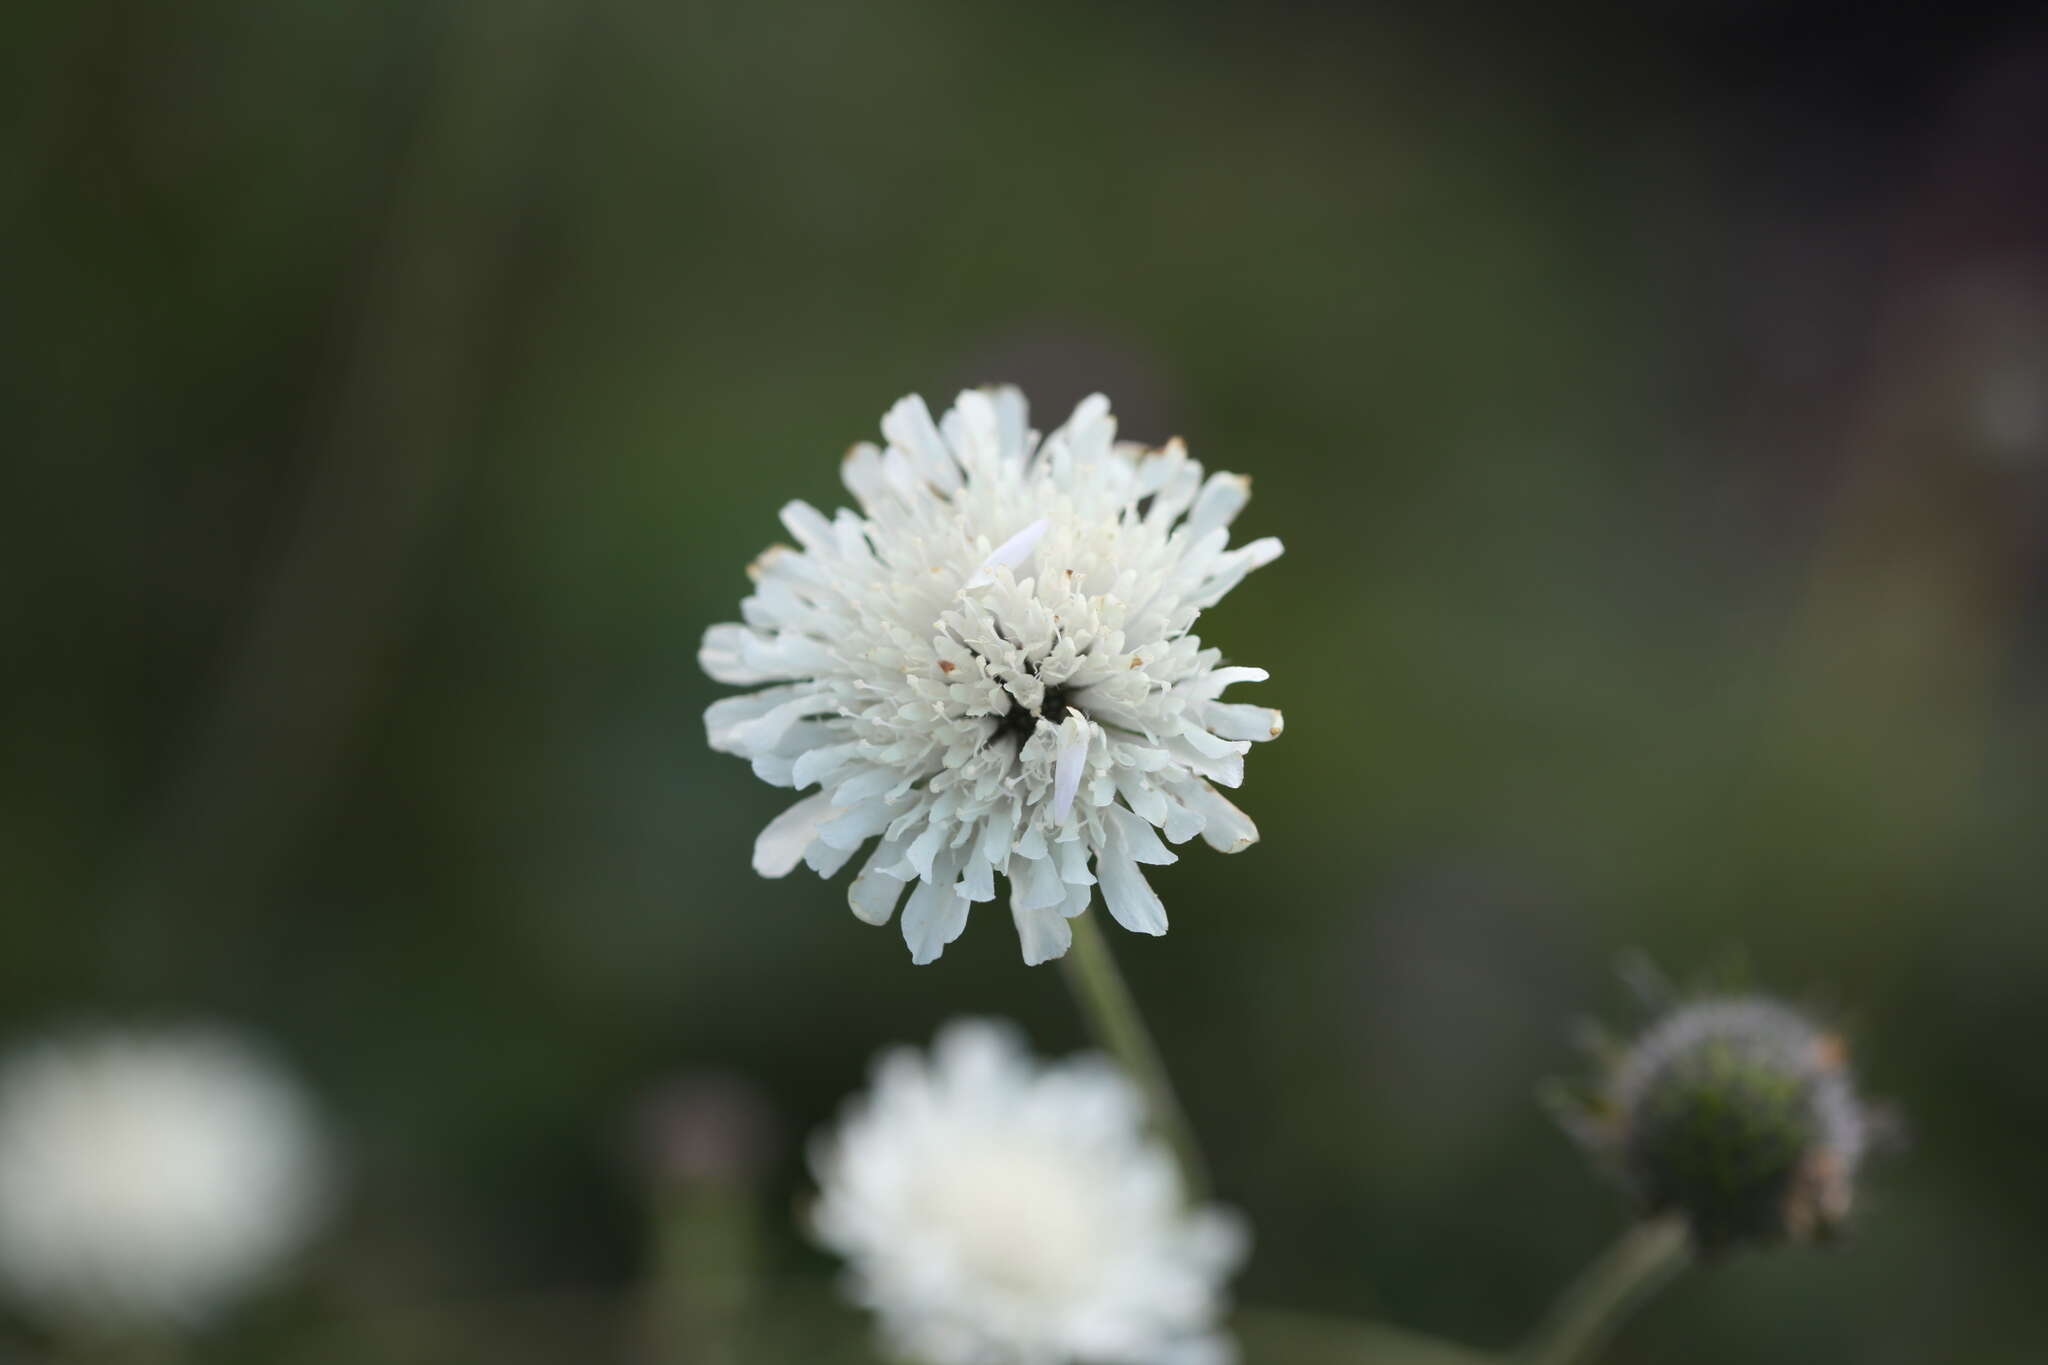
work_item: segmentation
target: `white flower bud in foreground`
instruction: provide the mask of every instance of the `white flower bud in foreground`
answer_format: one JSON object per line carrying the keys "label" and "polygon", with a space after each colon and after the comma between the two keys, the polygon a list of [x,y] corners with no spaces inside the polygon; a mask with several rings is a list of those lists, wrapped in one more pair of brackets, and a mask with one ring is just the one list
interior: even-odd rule
{"label": "white flower bud in foreground", "polygon": [[1023,396],[1008,388],[965,393],[938,424],[918,397],[901,400],[882,421],[888,447],[856,446],[842,476],[862,508],[827,517],[801,501],[784,507],[781,519],[802,548],[771,547],[751,568],[757,590],[741,604],[744,623],[711,627],[699,658],[716,681],[768,687],[714,703],[706,717],[711,747],[747,758],[764,781],[796,789],[820,788],[773,820],[755,844],[754,869],[775,878],[803,863],[830,877],[877,837],[848,894],[855,915],[879,926],[902,904],[901,929],[916,963],[933,961],[1004,878],[1026,962],[1061,957],[1098,884],[1109,912],[1130,931],[1163,935],[1168,918],[1140,867],[1176,861],[1167,847],[1197,836],[1226,853],[1256,841],[1256,826],[1216,788],[1239,786],[1249,745],[1281,734],[1278,711],[1219,700],[1229,685],[1266,679],[1263,669],[1227,666],[1190,631],[1198,615],[1282,549],[1270,537],[1228,550],[1228,526],[1249,499],[1247,478],[1203,472],[1177,441],[1156,452],[1117,442],[1107,400],[1092,396],[1043,441],[1027,427]]}
{"label": "white flower bud in foreground", "polygon": [[812,1162],[821,1190],[811,1221],[817,1238],[849,1261],[851,1297],[875,1313],[892,1348],[919,1365],[1219,1365],[1234,1354],[1216,1326],[1224,1308],[1222,1283],[1243,1258],[1246,1237],[1238,1220],[1218,1207],[1189,1208],[1173,1155],[1144,1131],[1141,1098],[1120,1071],[1096,1056],[1041,1066],[1011,1028],[983,1021],[961,1021],[943,1029],[929,1054],[899,1048],[879,1058],[872,1090],[849,1105],[842,1123],[813,1147]]}
{"label": "white flower bud in foreground", "polygon": [[18,1051],[0,1067],[0,1286],[26,1311],[49,1323],[93,1333],[154,1332],[194,1325],[277,1270],[310,1234],[324,1205],[328,1175],[321,1142],[306,1103],[292,1081],[246,1044],[224,1033],[186,1030],[160,1033],[101,1033],[46,1041]]}

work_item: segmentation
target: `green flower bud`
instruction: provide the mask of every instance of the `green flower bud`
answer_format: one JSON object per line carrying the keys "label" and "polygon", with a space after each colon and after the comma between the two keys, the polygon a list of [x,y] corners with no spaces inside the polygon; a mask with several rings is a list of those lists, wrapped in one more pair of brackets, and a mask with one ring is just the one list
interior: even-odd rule
{"label": "green flower bud", "polygon": [[1592,1089],[1566,1115],[1567,1126],[1619,1175],[1650,1215],[1674,1211],[1686,1217],[1697,1245],[1709,1253],[1743,1243],[1820,1240],[1834,1235],[1849,1214],[1856,1171],[1872,1137],[1872,1113],[1854,1093],[1843,1039],[1775,1000],[1753,997],[1702,1001],[1673,1008],[1613,1057]]}

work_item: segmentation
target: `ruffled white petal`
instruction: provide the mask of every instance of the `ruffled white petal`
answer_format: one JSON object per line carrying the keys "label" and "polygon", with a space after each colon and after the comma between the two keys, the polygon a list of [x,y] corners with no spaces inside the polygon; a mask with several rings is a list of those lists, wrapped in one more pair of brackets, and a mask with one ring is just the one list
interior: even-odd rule
{"label": "ruffled white petal", "polygon": [[965,927],[970,903],[949,885],[943,886],[930,880],[923,880],[904,906],[901,922],[903,937],[912,954],[913,963],[924,964],[936,960],[946,944],[951,943]]}
{"label": "ruffled white petal", "polygon": [[753,866],[758,875],[777,879],[793,870],[817,835],[819,824],[832,813],[830,798],[819,794],[800,801],[775,818],[758,836],[754,847]]}
{"label": "ruffled white petal", "polygon": [[1083,775],[1089,740],[1089,733],[1084,728],[1077,734],[1062,739],[1056,755],[1055,777],[1050,816],[1054,822],[1064,824],[1068,818]]}
{"label": "ruffled white petal", "polygon": [[1013,899],[1012,912],[1021,947],[1023,960],[1028,965],[1037,965],[1063,956],[1071,945],[1071,928],[1060,908],[1062,902],[1028,908]]}
{"label": "ruffled white petal", "polygon": [[982,586],[992,581],[993,570],[1000,567],[1014,569],[1025,561],[1050,527],[1050,520],[1041,517],[1024,528],[990,553],[967,584],[969,588]]}

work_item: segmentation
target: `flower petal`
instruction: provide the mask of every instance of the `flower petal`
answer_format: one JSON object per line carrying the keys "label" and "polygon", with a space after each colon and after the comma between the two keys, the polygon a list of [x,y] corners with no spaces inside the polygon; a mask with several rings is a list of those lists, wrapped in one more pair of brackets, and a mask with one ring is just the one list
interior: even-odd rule
{"label": "flower petal", "polygon": [[993,550],[966,584],[968,588],[981,587],[993,581],[993,570],[998,567],[1016,568],[1026,561],[1034,549],[1050,528],[1050,519],[1040,518],[1025,527]]}
{"label": "flower petal", "polygon": [[1050,811],[1053,821],[1064,824],[1069,816],[1085,770],[1091,734],[1086,727],[1064,739],[1056,755],[1055,779]]}
{"label": "flower petal", "polygon": [[936,960],[945,946],[957,938],[967,922],[970,903],[950,886],[943,886],[928,880],[919,883],[904,907],[900,925],[906,945],[910,948],[914,965],[924,965]]}
{"label": "flower petal", "polygon": [[1096,868],[1105,903],[1117,922],[1131,932],[1161,936],[1167,931],[1168,921],[1162,901],[1147,881],[1130,854],[1118,841],[1098,854]]}
{"label": "flower petal", "polygon": [[764,828],[754,844],[753,869],[763,877],[779,878],[793,870],[816,835],[819,826],[834,813],[830,798],[822,794],[815,794],[786,809]]}
{"label": "flower petal", "polygon": [[1063,956],[1071,945],[1072,935],[1070,925],[1057,904],[1029,909],[1022,908],[1012,899],[1012,914],[1019,937],[1023,960],[1028,965],[1037,965]]}

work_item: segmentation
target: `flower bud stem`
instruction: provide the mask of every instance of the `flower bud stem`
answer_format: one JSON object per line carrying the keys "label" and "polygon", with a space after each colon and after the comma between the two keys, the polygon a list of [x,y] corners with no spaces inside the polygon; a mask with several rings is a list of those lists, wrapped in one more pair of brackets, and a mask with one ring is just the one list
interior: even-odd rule
{"label": "flower bud stem", "polygon": [[1072,947],[1060,961],[1069,985],[1097,1043],[1114,1058],[1143,1093],[1154,1131],[1173,1149],[1181,1169],[1189,1204],[1199,1204],[1208,1198],[1209,1188],[1206,1166],[1153,1039],[1101,931],[1098,914],[1089,911],[1072,920]]}
{"label": "flower bud stem", "polygon": [[1524,1365],[1587,1365],[1596,1358],[1629,1315],[1690,1262],[1690,1235],[1681,1217],[1668,1215],[1636,1223],[1569,1286],[1516,1358]]}

